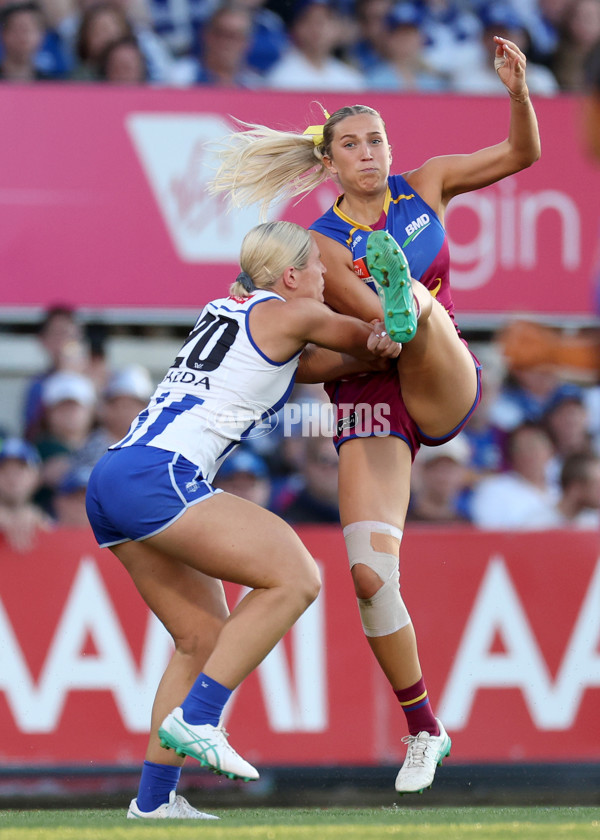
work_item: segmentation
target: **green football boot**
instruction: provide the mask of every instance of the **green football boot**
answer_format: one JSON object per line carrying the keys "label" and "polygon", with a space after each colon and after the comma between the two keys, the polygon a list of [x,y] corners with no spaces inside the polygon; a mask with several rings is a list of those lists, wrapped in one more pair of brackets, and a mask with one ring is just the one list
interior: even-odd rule
{"label": "green football boot", "polygon": [[402,250],[395,240],[388,232],[382,230],[371,233],[368,239],[366,259],[371,276],[376,286],[383,308],[385,325],[389,336],[396,342],[405,343],[413,339],[416,333],[418,312],[412,289],[412,279],[407,259]]}

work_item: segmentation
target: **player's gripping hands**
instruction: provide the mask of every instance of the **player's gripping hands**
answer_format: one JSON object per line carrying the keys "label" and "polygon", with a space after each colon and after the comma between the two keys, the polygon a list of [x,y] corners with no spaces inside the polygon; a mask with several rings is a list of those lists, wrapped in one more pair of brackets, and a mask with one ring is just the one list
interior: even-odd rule
{"label": "player's gripping hands", "polygon": [[367,349],[375,355],[385,359],[394,359],[398,357],[402,349],[402,344],[392,340],[386,331],[384,322],[379,320],[373,320],[371,323],[371,332],[367,340]]}

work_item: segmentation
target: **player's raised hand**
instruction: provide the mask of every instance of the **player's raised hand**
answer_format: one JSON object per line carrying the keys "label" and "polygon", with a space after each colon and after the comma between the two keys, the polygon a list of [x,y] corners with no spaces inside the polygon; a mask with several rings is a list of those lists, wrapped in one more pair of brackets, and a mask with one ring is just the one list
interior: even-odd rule
{"label": "player's raised hand", "polygon": [[519,99],[527,95],[526,72],[526,57],[516,44],[499,36],[494,36],[496,47],[494,66],[496,71],[512,98]]}

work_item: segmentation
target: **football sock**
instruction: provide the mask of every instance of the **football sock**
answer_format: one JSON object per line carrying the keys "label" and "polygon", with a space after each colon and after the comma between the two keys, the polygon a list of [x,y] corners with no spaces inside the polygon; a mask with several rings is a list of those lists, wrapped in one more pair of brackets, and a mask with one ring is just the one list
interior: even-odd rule
{"label": "football sock", "polygon": [[410,735],[416,735],[420,732],[426,731],[435,736],[441,734],[430,704],[423,677],[419,681],[406,689],[396,690],[394,692],[401,705],[406,717]]}
{"label": "football sock", "polygon": [[168,801],[170,792],[176,789],[181,772],[181,767],[161,764],[144,761],[137,797],[137,804],[140,810],[146,812],[152,811]]}
{"label": "football sock", "polygon": [[225,704],[231,695],[232,691],[209,677],[202,672],[193,685],[189,693],[181,705],[184,720],[188,723],[196,725],[209,724],[217,727]]}

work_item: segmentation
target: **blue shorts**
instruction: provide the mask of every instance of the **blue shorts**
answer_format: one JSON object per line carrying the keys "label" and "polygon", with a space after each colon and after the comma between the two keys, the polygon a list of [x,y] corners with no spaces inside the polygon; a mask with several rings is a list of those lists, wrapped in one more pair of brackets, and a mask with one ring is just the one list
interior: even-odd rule
{"label": "blue shorts", "polygon": [[108,451],[94,467],[87,487],[86,502],[87,514],[97,541],[102,548],[132,540],[142,540],[162,531],[177,519],[191,506],[220,492],[200,476],[198,467],[178,454],[150,446],[131,446],[121,449]]}

